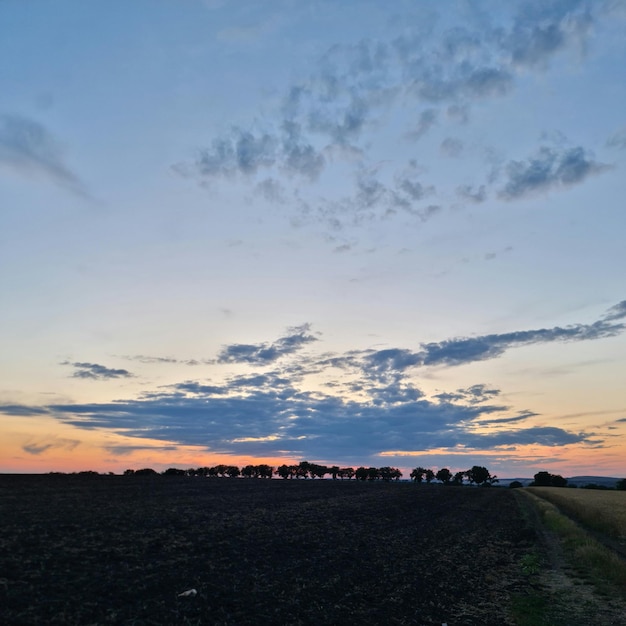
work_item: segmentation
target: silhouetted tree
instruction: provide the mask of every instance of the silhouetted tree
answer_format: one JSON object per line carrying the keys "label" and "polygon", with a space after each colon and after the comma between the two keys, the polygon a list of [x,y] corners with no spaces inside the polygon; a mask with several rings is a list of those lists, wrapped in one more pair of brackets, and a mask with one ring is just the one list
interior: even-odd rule
{"label": "silhouetted tree", "polygon": [[351,479],[355,476],[355,472],[354,468],[350,467],[347,467],[339,469],[338,475],[342,480],[346,477],[349,481]]}
{"label": "silhouetted tree", "polygon": [[311,465],[308,461],[301,461],[296,467],[295,477],[298,479],[301,478],[307,479],[309,477],[309,473]]}
{"label": "silhouetted tree", "polygon": [[466,477],[466,473],[462,471],[459,471],[455,473],[453,478],[452,481],[454,485],[460,485],[462,484],[465,477]]}
{"label": "silhouetted tree", "polygon": [[430,484],[433,479],[435,478],[435,474],[432,469],[426,469],[425,474],[424,472],[424,477],[427,483]]}
{"label": "silhouetted tree", "polygon": [[626,478],[622,479],[620,479],[616,484],[615,488],[618,490],[625,490],[626,492]]}
{"label": "silhouetted tree", "polygon": [[273,467],[267,464],[261,464],[257,466],[258,478],[264,478],[271,479],[274,471]]}
{"label": "silhouetted tree", "polygon": [[523,484],[519,481],[513,481],[509,484],[509,488],[522,488],[523,486]]}
{"label": "silhouetted tree", "polygon": [[490,485],[498,480],[496,476],[492,476],[488,470],[488,469],[482,466],[474,466],[469,470],[467,471],[468,477],[471,483],[475,483],[480,486],[481,485]]}
{"label": "silhouetted tree", "polygon": [[363,481],[367,480],[368,476],[368,469],[362,466],[358,468],[357,468],[355,472],[355,476],[357,480],[361,480]]}
{"label": "silhouetted tree", "polygon": [[410,477],[414,482],[421,483],[424,478],[425,472],[426,474],[426,469],[420,466],[412,470],[411,474],[410,472]]}
{"label": "silhouetted tree", "polygon": [[557,474],[558,475],[551,475],[551,486],[556,487],[566,487],[568,482],[567,479],[562,476]]}
{"label": "silhouetted tree", "polygon": [[163,472],[164,477],[165,476],[184,476],[185,474],[185,470],[177,468],[169,468]]}
{"label": "silhouetted tree", "polygon": [[276,469],[276,475],[277,475],[284,479],[292,478],[295,472],[294,466],[290,466],[283,464]]}
{"label": "silhouetted tree", "polygon": [[216,465],[213,469],[215,473],[215,475],[222,477],[224,477],[226,474],[229,466],[225,464],[218,464],[220,465]]}
{"label": "silhouetted tree", "polygon": [[546,471],[540,471],[534,475],[534,480],[532,484],[534,486],[551,486],[551,474]]}
{"label": "silhouetted tree", "polygon": [[372,481],[376,480],[380,477],[380,473],[378,468],[374,467],[369,467],[367,471],[367,476],[368,480]]}
{"label": "silhouetted tree", "polygon": [[386,482],[393,480],[398,480],[402,476],[402,472],[397,468],[386,466],[380,468],[379,471],[380,478]]}
{"label": "silhouetted tree", "polygon": [[552,474],[546,471],[540,471],[534,475],[534,480],[531,486],[544,486],[565,487],[567,484],[567,479],[566,479],[559,475]]}
{"label": "silhouetted tree", "polygon": [[226,473],[230,478],[234,478],[239,476],[240,474],[240,469],[236,466],[227,466],[225,474]]}
{"label": "silhouetted tree", "polygon": [[241,476],[245,477],[246,478],[251,478],[256,475],[256,470],[255,466],[249,465],[245,465],[241,470]]}
{"label": "silhouetted tree", "polygon": [[151,475],[157,475],[157,471],[151,468],[143,468],[135,471],[135,475],[146,476]]}
{"label": "silhouetted tree", "polygon": [[326,466],[312,463],[309,466],[309,473],[312,478],[323,478],[330,471]]}
{"label": "silhouetted tree", "polygon": [[436,479],[443,483],[443,484],[448,485],[452,478],[452,474],[448,468],[442,468],[437,471],[436,475]]}

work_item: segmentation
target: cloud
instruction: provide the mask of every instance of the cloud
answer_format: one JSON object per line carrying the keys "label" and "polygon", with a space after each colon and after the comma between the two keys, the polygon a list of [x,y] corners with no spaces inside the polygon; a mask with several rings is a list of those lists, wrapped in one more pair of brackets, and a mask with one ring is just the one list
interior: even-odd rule
{"label": "cloud", "polygon": [[67,362],[63,362],[62,365],[69,365],[74,366],[75,370],[71,377],[86,379],[103,380],[119,378],[130,378],[134,375],[125,369],[111,369],[99,364],[82,362],[77,362],[71,363]]}
{"label": "cloud", "polygon": [[[179,174],[196,177],[204,186],[221,181],[250,184],[257,197],[281,205],[295,227],[320,222],[333,231],[358,226],[375,219],[390,219],[406,210],[424,222],[435,214],[417,205],[426,193],[435,193],[435,186],[421,178],[413,188],[404,181],[401,167],[385,178],[379,174],[380,161],[369,156],[381,137],[420,141],[440,125],[467,123],[473,102],[508,97],[520,79],[530,72],[544,71],[556,56],[568,50],[583,50],[599,8],[584,2],[534,3],[502,7],[491,15],[478,9],[469,11],[465,23],[449,28],[445,21],[419,22],[405,16],[402,34],[388,39],[365,39],[332,44],[311,62],[311,66],[284,86],[262,120],[249,120],[222,132],[217,131],[208,145],[200,150],[193,162],[172,166]],[[567,149],[542,148],[527,160],[510,161],[505,168],[506,180],[499,191],[501,197],[512,201],[533,193],[575,185],[606,168],[582,147]],[[486,186],[453,185],[459,198],[479,204],[487,199]],[[438,141],[443,156],[462,157],[464,144],[460,138],[444,137]],[[326,185],[317,194],[312,185],[335,170],[341,172],[339,184]]]}
{"label": "cloud", "polygon": [[604,320],[609,321],[613,321],[626,318],[626,300],[624,300],[619,303],[609,308],[602,318]]}
{"label": "cloud", "polygon": [[429,108],[422,112],[419,117],[415,128],[407,133],[407,137],[413,140],[418,140],[428,132],[436,123],[438,114],[436,109]]}
{"label": "cloud", "polygon": [[347,103],[336,107],[328,106],[316,108],[309,113],[307,126],[310,131],[328,137],[333,143],[341,146],[350,145],[352,141],[358,139],[369,118],[370,108],[366,99],[355,94],[350,94]]}
{"label": "cloud", "polygon": [[22,174],[29,175],[33,174],[45,176],[54,182],[80,195],[87,195],[82,183],[65,163],[60,145],[44,126],[37,122],[18,115],[0,115],[0,165],[5,165]]}
{"label": "cloud", "polygon": [[449,119],[456,122],[460,124],[466,124],[469,120],[469,109],[467,105],[452,104],[446,108],[446,114]]}
{"label": "cloud", "polygon": [[304,139],[302,131],[301,125],[291,120],[286,120],[283,124],[284,135],[282,139],[282,145],[283,167],[289,173],[294,173],[299,174],[311,180],[317,180],[327,161],[322,154],[314,148],[312,144]]}
{"label": "cloud", "polygon": [[289,334],[280,338],[275,342],[271,344],[264,343],[260,344],[234,344],[224,347],[218,356],[218,363],[235,363],[268,364],[286,355],[291,354],[309,343],[317,341],[317,338],[309,334],[310,324],[305,324],[288,329]]}
{"label": "cloud", "polygon": [[368,169],[362,168],[357,172],[353,194],[335,201],[322,202],[314,211],[307,205],[301,216],[303,220],[313,219],[326,223],[329,228],[338,231],[346,227],[373,221],[388,219],[400,212],[413,216],[424,222],[436,215],[443,207],[433,204],[425,205],[424,201],[437,193],[433,185],[424,184],[421,180],[421,171],[415,160],[410,160],[406,166],[396,172],[391,179],[383,171],[383,164]]}
{"label": "cloud", "polygon": [[558,341],[576,341],[597,339],[615,336],[623,331],[626,326],[622,324],[611,324],[605,321],[599,321],[589,325],[578,324],[563,328],[559,327],[481,336],[477,337],[453,339],[440,342],[435,342],[422,345],[423,351],[420,355],[424,366],[441,365],[456,365],[499,357],[511,347]]}
{"label": "cloud", "polygon": [[105,446],[104,449],[110,454],[114,456],[128,456],[138,451],[147,451],[151,452],[158,451],[176,451],[179,447],[171,445],[158,446],[132,445],[124,444],[122,445]]}
{"label": "cloud", "polygon": [[48,413],[47,409],[41,407],[37,407],[24,405],[9,404],[11,405],[0,405],[0,413],[6,415],[24,417],[47,415]]}
{"label": "cloud", "polygon": [[626,129],[621,129],[613,134],[607,141],[606,146],[616,148],[621,150],[626,149]]}
{"label": "cloud", "polygon": [[[140,355],[134,355],[132,356],[127,355],[118,357],[128,360],[135,361],[145,364],[182,364],[194,366],[200,364],[200,362],[194,359],[188,359],[182,360],[170,357],[164,357]],[[121,372],[125,370],[117,370]],[[76,366],[78,364],[72,364]]]}
{"label": "cloud", "polygon": [[468,447],[496,447],[507,446],[538,445],[554,447],[579,443],[585,443],[589,444],[598,442],[591,439],[590,435],[585,433],[573,433],[557,427],[532,427],[527,429],[509,430],[496,433],[469,435],[466,440]]}
{"label": "cloud", "polygon": [[464,200],[474,203],[480,203],[484,202],[487,198],[487,193],[486,189],[484,185],[482,185],[477,189],[470,185],[461,185],[456,188],[457,197],[458,196]]}
{"label": "cloud", "polygon": [[581,147],[565,149],[559,149],[542,146],[536,154],[525,161],[510,161],[505,167],[507,182],[499,193],[500,197],[509,200],[519,199],[534,193],[571,186],[580,183],[588,177],[605,171],[609,166],[596,161],[590,152]]}
{"label": "cloud", "polygon": [[[279,170],[290,175],[297,175],[311,181],[316,180],[326,165],[326,158],[313,144],[304,137],[300,123],[285,119],[278,127],[271,126],[263,131],[242,129],[234,126],[228,133],[214,139],[209,147],[201,149],[193,165],[183,163],[173,166],[174,171],[185,176],[196,173],[205,181],[214,181],[236,177],[251,178],[262,172],[273,172]],[[275,182],[271,176],[266,179],[265,186],[273,184],[272,194],[277,192]]]}
{"label": "cloud", "polygon": [[158,363],[179,363],[178,359],[173,358],[169,357],[157,357],[141,355],[135,355],[133,356],[123,356],[120,357],[129,360],[137,361],[145,364]]}
{"label": "cloud", "polygon": [[509,417],[481,419],[479,423],[481,427],[491,425],[516,423],[528,420],[529,418],[537,416],[538,414],[534,412],[530,411],[524,411],[517,415]]}
{"label": "cloud", "polygon": [[177,445],[202,445],[212,452],[243,455],[279,456],[364,462],[388,450],[412,449],[424,450],[444,448],[489,449],[501,446],[536,444],[554,446],[589,441],[588,435],[552,428],[531,428],[515,430],[493,430],[498,424],[494,420],[488,433],[477,432],[482,417],[506,411],[506,407],[478,403],[464,404],[434,401],[424,398],[420,390],[398,384],[379,389],[362,400],[299,390],[285,380],[270,378],[238,382],[238,386],[228,383],[218,394],[204,390],[182,396],[177,392],[141,399],[98,404],[54,405],[49,407],[51,414],[63,423],[84,429],[107,429],[128,437],[150,438]]}
{"label": "cloud", "polygon": [[520,5],[520,11],[511,30],[502,41],[502,48],[510,53],[512,64],[524,68],[545,68],[552,57],[557,53],[568,48],[574,48],[580,51],[584,50],[584,43],[593,24],[592,6],[585,2],[554,2],[552,3],[531,3]]}
{"label": "cloud", "polygon": [[195,164],[201,176],[205,178],[214,178],[220,176],[232,176],[237,173],[248,175],[255,173],[261,168],[268,168],[276,162],[276,139],[268,133],[255,133],[237,128],[233,128],[230,134],[225,137],[214,139],[210,148],[201,150]]}
{"label": "cloud", "polygon": [[593,340],[616,336],[626,330],[626,324],[613,322],[626,316],[626,304],[621,302],[608,310],[601,319],[591,324],[577,324],[566,327],[556,327],[487,335],[475,337],[456,338],[423,344],[418,352],[405,349],[388,349],[370,352],[363,359],[365,365],[378,377],[413,367],[440,366],[453,366],[500,357],[503,353],[512,347],[560,341],[574,341]]}
{"label": "cloud", "polygon": [[464,146],[463,142],[457,138],[447,137],[441,142],[440,146],[440,150],[443,155],[450,157],[456,157],[460,156],[463,150]]}
{"label": "cloud", "polygon": [[455,392],[451,393],[445,393],[437,394],[435,397],[442,401],[448,402],[463,401],[473,404],[482,403],[493,399],[500,394],[500,390],[491,388],[484,384],[477,384],[465,389],[459,389]]}
{"label": "cloud", "polygon": [[[626,300],[608,309],[604,316],[592,323],[452,339],[421,345],[419,349],[393,348],[348,351],[342,354],[306,353],[301,348],[317,341],[308,323],[291,328],[275,341],[256,344],[231,344],[223,348],[214,364],[241,364],[250,370],[211,381],[188,380],[147,392],[135,399],[77,404],[57,403],[35,408],[12,404],[0,408],[0,412],[12,415],[45,415],[77,428],[109,430],[127,437],[150,438],[170,446],[187,445],[201,446],[218,453],[324,459],[349,462],[374,462],[375,456],[392,451],[447,449],[452,450],[481,450],[530,445],[554,446],[575,444],[604,445],[586,433],[577,433],[553,427],[510,428],[537,415],[531,411],[513,412],[500,401],[501,391],[483,382],[428,397],[418,386],[414,377],[421,367],[447,367],[495,358],[517,346],[551,342],[592,340],[615,336],[625,330]],[[129,374],[88,363],[72,363],[87,376],[124,376]],[[44,440],[27,443],[29,454],[39,454],[60,442]],[[123,455],[124,447],[110,452]]]}
{"label": "cloud", "polygon": [[76,448],[81,443],[78,440],[64,439],[54,437],[46,440],[35,441],[27,443],[22,446],[22,449],[29,454],[34,455],[39,455],[53,449],[61,449],[70,451]]}

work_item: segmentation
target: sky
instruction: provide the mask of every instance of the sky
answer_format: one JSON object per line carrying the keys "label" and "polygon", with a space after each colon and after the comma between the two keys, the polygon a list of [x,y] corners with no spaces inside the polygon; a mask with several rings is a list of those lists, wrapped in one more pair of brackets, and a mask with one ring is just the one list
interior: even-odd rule
{"label": "sky", "polygon": [[342,466],[447,467],[456,472],[479,464],[501,477],[527,477],[541,471],[572,475],[626,476],[626,2],[622,0],[492,1],[404,1],[100,0],[0,0],[0,472],[99,471],[234,464],[312,462]]}

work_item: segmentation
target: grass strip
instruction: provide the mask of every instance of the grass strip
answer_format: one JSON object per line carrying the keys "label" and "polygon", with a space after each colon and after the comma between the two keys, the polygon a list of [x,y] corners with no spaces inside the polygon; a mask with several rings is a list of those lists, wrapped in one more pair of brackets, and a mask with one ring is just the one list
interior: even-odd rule
{"label": "grass strip", "polygon": [[525,495],[532,500],[543,522],[547,528],[557,534],[563,546],[565,555],[570,564],[582,578],[593,584],[599,592],[613,596],[617,595],[626,598],[626,562],[612,551],[593,538],[577,523],[559,511],[558,507],[546,500],[540,494],[525,491]]}
{"label": "grass strip", "polygon": [[567,489],[552,487],[529,487],[528,491],[555,505],[562,511],[568,514],[589,528],[609,536],[619,541],[626,540],[626,492],[605,490]]}

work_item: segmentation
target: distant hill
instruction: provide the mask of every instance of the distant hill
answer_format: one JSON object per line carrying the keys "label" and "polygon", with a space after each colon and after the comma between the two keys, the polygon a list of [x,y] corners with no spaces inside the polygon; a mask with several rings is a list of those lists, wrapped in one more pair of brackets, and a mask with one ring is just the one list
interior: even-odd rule
{"label": "distant hill", "polygon": [[533,480],[533,478],[523,477],[525,478],[499,478],[495,486],[509,486],[511,482],[518,481],[524,486],[528,486]]}
{"label": "distant hill", "polygon": [[569,485],[575,485],[579,487],[590,484],[594,484],[611,488],[614,488],[616,484],[620,479],[611,477],[599,476],[575,476],[567,479]]}
{"label": "distant hill", "polygon": [[[601,476],[575,476],[571,477],[567,477],[568,485],[572,486],[581,487],[592,484],[610,488],[614,488],[620,478]],[[507,478],[499,479],[498,485],[503,486],[509,486],[511,482],[518,481],[522,483],[522,485],[527,486],[533,481],[533,478],[524,477],[526,478]]]}

